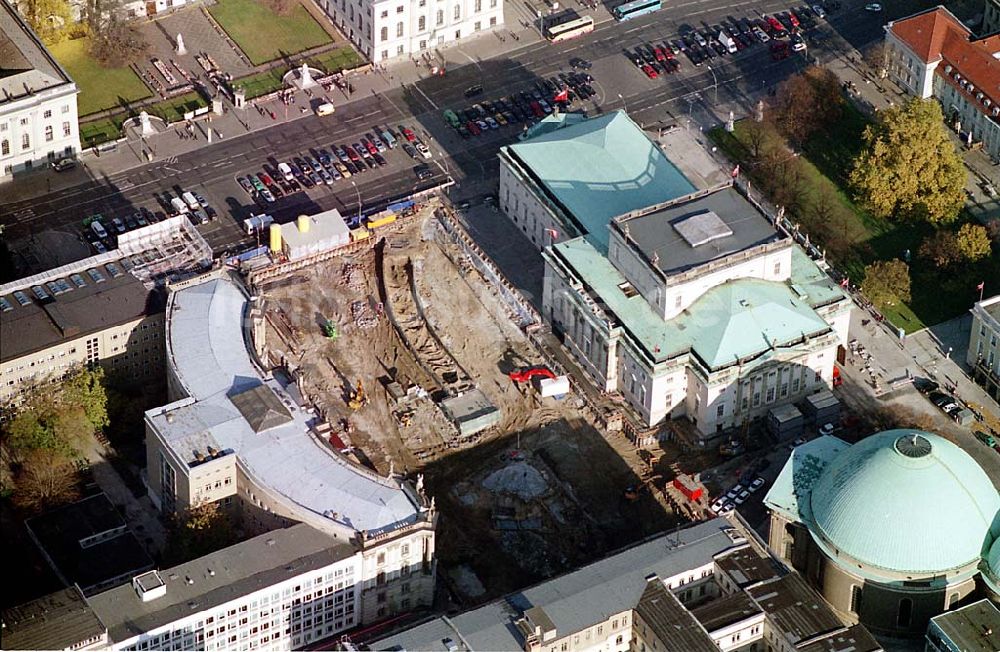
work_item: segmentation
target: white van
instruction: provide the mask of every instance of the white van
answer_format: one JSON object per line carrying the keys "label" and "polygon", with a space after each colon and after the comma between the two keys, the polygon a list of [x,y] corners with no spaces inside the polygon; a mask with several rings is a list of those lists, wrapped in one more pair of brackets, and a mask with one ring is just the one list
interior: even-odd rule
{"label": "white van", "polygon": [[103,239],[107,238],[108,236],[107,232],[104,228],[100,221],[95,219],[90,224],[91,229],[98,238]]}
{"label": "white van", "polygon": [[183,200],[189,209],[192,210],[198,209],[200,205],[196,198],[191,192],[184,192],[181,196]]}
{"label": "white van", "polygon": [[170,200],[170,203],[174,211],[174,214],[177,215],[183,214],[188,212],[188,206],[183,199],[175,197]]}
{"label": "white van", "polygon": [[316,114],[319,116],[323,116],[330,115],[334,113],[335,109],[334,105],[330,103],[322,103],[316,107]]}
{"label": "white van", "polygon": [[283,176],[286,181],[290,181],[294,179],[294,176],[290,166],[284,162],[280,162],[277,166],[279,173]]}

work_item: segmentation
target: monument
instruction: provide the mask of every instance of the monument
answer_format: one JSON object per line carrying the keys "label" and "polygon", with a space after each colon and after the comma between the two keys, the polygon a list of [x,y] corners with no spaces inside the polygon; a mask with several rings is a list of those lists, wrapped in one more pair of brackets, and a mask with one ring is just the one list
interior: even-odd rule
{"label": "monument", "polygon": [[186,47],[185,47],[182,35],[179,32],[176,39],[176,54],[180,56],[186,55],[187,53]]}
{"label": "monument", "polygon": [[140,130],[141,136],[153,135],[156,131],[152,128],[149,115],[146,111],[142,111],[139,116]]}
{"label": "monument", "polygon": [[300,70],[300,74],[296,84],[303,90],[313,86],[317,83],[311,78],[311,72],[307,64],[303,63]]}

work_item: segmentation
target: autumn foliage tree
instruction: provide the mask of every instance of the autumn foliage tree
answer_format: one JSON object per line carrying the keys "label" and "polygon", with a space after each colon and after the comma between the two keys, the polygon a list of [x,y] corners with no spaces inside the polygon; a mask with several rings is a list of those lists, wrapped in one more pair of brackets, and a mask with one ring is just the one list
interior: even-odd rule
{"label": "autumn foliage tree", "polygon": [[894,107],[882,113],[880,121],[867,127],[864,133],[864,147],[850,173],[850,182],[856,197],[869,211],[882,218],[927,220],[939,224],[954,221],[963,205],[967,174],[963,163],[943,124],[943,116],[939,105],[933,100],[912,99],[901,107]]}
{"label": "autumn foliage tree", "polygon": [[172,524],[168,546],[168,557],[172,563],[178,563],[199,557],[237,542],[234,525],[229,515],[219,507],[218,502],[207,502],[192,507],[178,514]]}
{"label": "autumn foliage tree", "polygon": [[73,22],[72,11],[68,0],[22,0],[16,4],[22,15],[38,36],[47,45],[52,45],[60,42],[66,38]]}
{"label": "autumn foliage tree", "polygon": [[923,259],[931,263],[938,269],[945,269],[960,261],[962,256],[958,246],[957,239],[954,233],[948,230],[940,230],[923,240],[917,254]]}
{"label": "autumn foliage tree", "polygon": [[839,80],[832,71],[812,65],[802,73],[791,77],[781,85],[774,108],[775,121],[781,130],[793,145],[802,146],[808,138],[840,117],[843,109],[843,97],[841,93]]}
{"label": "autumn foliage tree", "polygon": [[986,228],[977,224],[968,223],[961,226],[956,237],[956,246],[963,259],[969,262],[976,262],[985,258],[991,254],[991,240]]}
{"label": "autumn foliage tree", "polygon": [[861,290],[867,298],[879,307],[884,307],[907,302],[911,299],[909,267],[900,259],[893,259],[888,261],[877,261],[865,267],[865,276],[861,286]]}

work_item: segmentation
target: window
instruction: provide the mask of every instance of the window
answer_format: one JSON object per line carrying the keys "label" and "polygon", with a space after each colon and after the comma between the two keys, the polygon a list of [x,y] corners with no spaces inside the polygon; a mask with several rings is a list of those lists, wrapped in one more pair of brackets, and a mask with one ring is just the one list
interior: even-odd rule
{"label": "window", "polygon": [[482,11],[482,0],[475,0],[474,3],[474,12],[477,13]]}
{"label": "window", "polygon": [[25,134],[22,135],[22,149],[29,149],[30,147],[30,139],[29,135],[25,133]]}
{"label": "window", "polygon": [[54,136],[53,129],[52,125],[47,125],[44,131],[45,141],[48,142],[52,141]]}
{"label": "window", "polygon": [[405,46],[401,44],[397,46],[397,50],[396,54],[399,55],[403,55],[405,51]]}
{"label": "window", "polygon": [[459,5],[455,5],[454,7],[453,18],[455,20],[459,20],[461,16],[461,6]]}
{"label": "window", "polygon": [[774,274],[775,276],[779,276],[781,272],[781,262],[779,261],[774,263]]}
{"label": "window", "polygon": [[45,110],[43,113],[43,117],[46,118],[51,118],[52,116],[52,111],[50,110]]}
{"label": "window", "polygon": [[388,12],[387,10],[383,10],[380,15],[381,18],[387,18],[388,16]]}
{"label": "window", "polygon": [[772,387],[767,389],[766,402],[770,403],[774,401],[775,397],[775,389],[776,388]]}
{"label": "window", "polygon": [[401,21],[397,23],[396,34],[397,37],[403,37],[404,33],[404,23]]}
{"label": "window", "polygon": [[427,41],[425,40],[420,40],[419,43],[419,50],[423,50],[426,49],[427,45]]}
{"label": "window", "polygon": [[497,7],[497,0],[490,0],[490,1],[489,7],[492,9]]}
{"label": "window", "polygon": [[381,54],[381,58],[383,59],[387,59],[389,55],[388,52],[388,50],[383,50]]}
{"label": "window", "polygon": [[[426,17],[421,15],[418,19],[418,31],[422,32],[426,30]],[[425,45],[420,45],[421,49],[423,49]]]}
{"label": "window", "polygon": [[912,618],[912,600],[909,598],[902,598],[899,602],[897,618],[897,626],[904,628],[910,627]]}
{"label": "window", "polygon": [[481,30],[481,21],[476,21],[474,24],[474,31],[478,32],[479,31]]}
{"label": "window", "polygon": [[444,24],[444,11],[439,9],[437,12],[436,17],[436,26],[440,26]]}
{"label": "window", "polygon": [[717,408],[717,418],[722,418],[724,415],[725,410],[725,406],[724,404],[720,404]]}
{"label": "window", "polygon": [[385,25],[381,28],[380,35],[380,41],[384,41],[383,42],[388,40],[388,29]]}
{"label": "window", "polygon": [[497,18],[494,16],[490,18],[490,22],[489,23],[491,27],[496,26],[497,22]]}
{"label": "window", "polygon": [[23,126],[27,126],[28,124],[28,118],[24,117],[23,116],[20,120],[20,125]]}
{"label": "window", "polygon": [[399,14],[403,13],[404,11],[404,6],[401,5],[396,7],[396,13]]}
{"label": "window", "polygon": [[0,154],[5,156],[10,154],[10,145],[9,140],[3,139],[0,143]]}
{"label": "window", "polygon": [[[862,591],[861,587],[855,585],[851,586],[850,606],[850,610],[852,613],[859,614],[859,610],[861,605]],[[790,554],[785,557],[790,560]]]}

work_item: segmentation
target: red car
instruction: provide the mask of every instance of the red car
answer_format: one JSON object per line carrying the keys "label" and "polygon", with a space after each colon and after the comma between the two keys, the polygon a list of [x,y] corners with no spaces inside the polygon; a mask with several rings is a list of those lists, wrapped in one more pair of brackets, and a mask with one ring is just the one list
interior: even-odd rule
{"label": "red car", "polygon": [[530,107],[535,117],[539,118],[543,118],[545,116],[545,112],[542,108],[538,101],[533,101],[530,103]]}
{"label": "red car", "polygon": [[800,22],[792,10],[787,13],[790,24],[795,28],[800,28]]}
{"label": "red car", "polygon": [[659,76],[654,68],[648,64],[644,64],[642,68],[643,71],[649,79],[655,79]]}
{"label": "red car", "polygon": [[414,132],[410,129],[406,127],[402,127],[402,132],[405,137],[407,141],[411,142],[411,143],[416,141],[416,137]]}
{"label": "red car", "polygon": [[766,19],[768,24],[771,29],[773,35],[779,37],[784,37],[786,30],[779,20],[773,16],[767,16]]}
{"label": "red car", "polygon": [[269,187],[273,186],[274,182],[272,178],[266,173],[259,173],[258,177],[262,183]]}
{"label": "red car", "polygon": [[361,160],[361,158],[358,153],[354,149],[354,148],[348,145],[344,148],[349,157],[352,162],[357,163]]}
{"label": "red car", "polygon": [[473,121],[469,121],[466,125],[467,130],[474,136],[478,136],[481,132],[481,130],[477,124]]}
{"label": "red car", "polygon": [[362,140],[362,144],[367,148],[369,153],[374,156],[378,151],[375,145],[371,141],[367,140]]}
{"label": "red car", "polygon": [[653,48],[654,54],[656,61],[661,62],[666,61],[667,57],[663,49],[659,46],[654,46]]}

